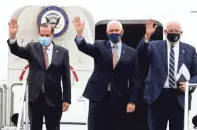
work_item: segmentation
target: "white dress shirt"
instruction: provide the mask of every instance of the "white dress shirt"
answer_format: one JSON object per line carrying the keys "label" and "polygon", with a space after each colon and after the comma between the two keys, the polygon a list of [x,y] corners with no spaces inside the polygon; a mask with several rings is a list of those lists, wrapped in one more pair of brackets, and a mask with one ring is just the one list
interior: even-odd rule
{"label": "white dress shirt", "polygon": [[[174,46],[173,50],[174,50],[175,65],[175,72],[174,73],[176,77],[177,74],[178,65],[179,57],[179,42],[177,42]],[[170,48],[170,44],[167,40],[167,53],[168,67],[168,73],[166,81],[164,85],[164,88],[170,88],[169,85],[169,71],[170,57],[170,52],[171,46]],[[176,83],[174,87],[177,88],[177,84]]]}
{"label": "white dress shirt", "polygon": [[[178,66],[179,56],[179,44],[181,43],[177,42],[174,46],[173,50],[174,48],[174,52],[175,58],[174,56],[175,60],[175,72],[174,73],[176,78]],[[170,88],[169,85],[169,69],[170,55],[170,51],[171,47],[169,42],[167,39],[167,53],[168,67],[168,71],[167,78],[164,85],[164,88]],[[149,43],[149,40],[145,40],[145,43]],[[174,87],[177,88],[177,84],[176,83]]]}
{"label": "white dress shirt", "polygon": [[[48,65],[50,66],[52,60],[53,50],[53,44],[51,43],[48,47],[47,51],[48,57],[48,63],[49,61]],[[44,48],[43,46],[43,50],[44,52]]]}
{"label": "white dress shirt", "polygon": [[[48,65],[50,66],[52,60],[53,48],[53,44],[51,43],[48,47],[47,51],[48,57],[48,63],[49,61]],[[14,44],[16,41],[16,39],[13,40],[9,39],[10,40],[10,44]],[[44,46],[43,48],[43,54],[44,52]]]}
{"label": "white dress shirt", "polygon": [[[118,61],[120,59],[122,48],[122,44],[120,40],[117,44],[116,42],[116,44],[118,47]],[[115,45],[114,43],[110,41],[110,44],[112,48],[112,54],[113,52],[113,48],[114,50],[113,46]]]}

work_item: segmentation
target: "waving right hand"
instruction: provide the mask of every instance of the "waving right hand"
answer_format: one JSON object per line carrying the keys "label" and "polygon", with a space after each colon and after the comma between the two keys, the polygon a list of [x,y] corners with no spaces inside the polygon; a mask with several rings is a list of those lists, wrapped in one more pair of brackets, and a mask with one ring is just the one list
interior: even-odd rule
{"label": "waving right hand", "polygon": [[77,32],[78,37],[79,36],[82,36],[82,34],[84,27],[84,22],[80,20],[80,17],[75,17],[73,21],[73,23]]}
{"label": "waving right hand", "polygon": [[11,39],[15,39],[16,37],[16,35],[18,31],[18,27],[17,20],[16,19],[12,19],[9,23],[9,34]]}
{"label": "waving right hand", "polygon": [[157,24],[154,28],[153,25],[153,19],[152,21],[151,19],[147,21],[146,24],[146,30],[145,39],[148,40],[149,40],[152,35],[155,31],[158,25]]}

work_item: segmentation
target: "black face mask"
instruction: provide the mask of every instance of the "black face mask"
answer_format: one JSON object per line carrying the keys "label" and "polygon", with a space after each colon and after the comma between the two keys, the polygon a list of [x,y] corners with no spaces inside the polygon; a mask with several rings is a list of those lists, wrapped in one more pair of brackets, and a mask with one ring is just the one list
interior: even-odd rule
{"label": "black face mask", "polygon": [[167,33],[167,39],[171,42],[178,42],[176,41],[180,40],[180,32],[179,34],[171,33]]}

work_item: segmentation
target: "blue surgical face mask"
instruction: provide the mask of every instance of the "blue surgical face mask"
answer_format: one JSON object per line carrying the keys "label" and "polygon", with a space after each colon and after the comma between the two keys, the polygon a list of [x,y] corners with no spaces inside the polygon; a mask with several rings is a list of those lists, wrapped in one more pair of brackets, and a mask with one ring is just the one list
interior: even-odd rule
{"label": "blue surgical face mask", "polygon": [[117,33],[111,33],[113,34],[108,34],[108,37],[111,42],[116,43],[121,39],[122,35]]}
{"label": "blue surgical face mask", "polygon": [[51,42],[51,38],[49,37],[41,37],[40,35],[39,40],[40,44],[45,47],[49,46]]}

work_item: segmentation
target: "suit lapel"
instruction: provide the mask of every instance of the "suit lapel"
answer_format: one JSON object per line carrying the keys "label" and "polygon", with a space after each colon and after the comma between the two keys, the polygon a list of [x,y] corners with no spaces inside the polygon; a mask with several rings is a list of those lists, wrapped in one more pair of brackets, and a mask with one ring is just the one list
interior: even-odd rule
{"label": "suit lapel", "polygon": [[106,50],[107,54],[109,60],[110,68],[113,70],[117,69],[117,67],[122,63],[120,62],[124,61],[124,59],[126,48],[124,44],[122,42],[122,47],[121,51],[120,58],[115,68],[113,69],[113,57],[112,48],[109,41],[107,41],[107,52]]}
{"label": "suit lapel", "polygon": [[[162,55],[165,65],[166,69],[168,69],[168,65],[167,67],[168,63],[167,56],[167,42],[165,40],[161,45],[161,51]],[[159,49],[158,51],[160,51]]]}
{"label": "suit lapel", "polygon": [[178,62],[179,60],[178,65],[178,67],[177,72],[178,72],[180,68],[184,61],[185,49],[183,43],[180,42],[179,49],[179,57]]}
{"label": "suit lapel", "polygon": [[120,58],[115,68],[114,69],[114,70],[118,68],[118,67],[124,60],[126,50],[126,46],[122,43],[122,47],[120,55]]}
{"label": "suit lapel", "polygon": [[[178,67],[177,71],[179,71],[180,68],[184,61],[185,48],[184,47],[183,43],[180,42],[179,49],[179,56],[178,63]],[[162,51],[162,56],[164,60],[165,64],[165,66],[168,70],[168,66],[166,65],[168,65],[167,54],[167,43],[165,40],[163,44],[162,43],[161,51],[162,49],[161,53]]]}
{"label": "suit lapel", "polygon": [[57,55],[59,51],[57,48],[57,47],[54,43],[53,46],[53,50],[52,55],[52,59],[51,63],[48,68],[52,65],[51,64],[55,63],[57,58]]}
{"label": "suit lapel", "polygon": [[113,71],[113,61],[112,48],[109,41],[105,42],[107,43],[106,46],[107,46],[106,49],[107,47],[106,51],[107,55],[109,60],[108,59],[110,67]]}
{"label": "suit lapel", "polygon": [[45,64],[44,55],[43,48],[41,44],[38,44],[36,48],[37,52],[38,52],[38,56],[40,60],[41,66],[45,69],[46,69]]}

